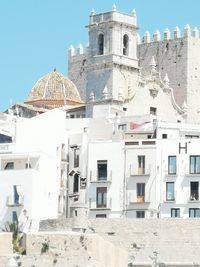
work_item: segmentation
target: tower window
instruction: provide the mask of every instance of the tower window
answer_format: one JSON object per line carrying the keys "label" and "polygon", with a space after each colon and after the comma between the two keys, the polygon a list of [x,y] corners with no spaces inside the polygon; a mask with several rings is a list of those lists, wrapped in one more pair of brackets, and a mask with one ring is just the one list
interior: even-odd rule
{"label": "tower window", "polygon": [[78,193],[79,191],[79,175],[77,174],[74,175],[73,189],[73,193]]}
{"label": "tower window", "polygon": [[129,39],[128,35],[125,34],[123,37],[123,55],[127,55],[126,56],[128,55],[128,45]]}
{"label": "tower window", "polygon": [[99,34],[98,39],[98,53],[99,55],[103,55],[104,53],[104,35],[103,34]]}

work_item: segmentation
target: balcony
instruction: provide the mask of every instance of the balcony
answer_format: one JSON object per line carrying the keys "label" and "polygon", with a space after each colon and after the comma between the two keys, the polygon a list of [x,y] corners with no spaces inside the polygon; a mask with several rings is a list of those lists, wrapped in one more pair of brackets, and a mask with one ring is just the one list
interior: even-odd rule
{"label": "balcony", "polygon": [[130,166],[130,176],[150,176],[150,166],[146,168],[136,168],[131,165]]}
{"label": "balcony", "polygon": [[24,196],[19,196],[18,198],[14,198],[14,196],[7,196],[6,202],[6,206],[9,207],[19,207],[24,205]]}
{"label": "balcony", "polygon": [[97,202],[96,198],[90,198],[89,201],[89,206],[90,210],[111,210],[112,206],[112,198],[107,198],[105,202],[106,203],[97,204]]}
{"label": "balcony", "polygon": [[129,204],[131,208],[131,206],[135,208],[139,207],[138,208],[142,206],[142,205],[147,206],[150,204],[150,195],[138,196],[132,196],[132,193],[129,198]]}
{"label": "balcony", "polygon": [[189,196],[188,202],[191,203],[200,202],[199,195],[198,193],[194,194],[193,194]]}
{"label": "balcony", "polygon": [[111,183],[112,181],[112,171],[108,171],[107,173],[107,177],[106,175],[103,177],[99,177],[97,170],[93,170],[95,171],[90,171],[90,182],[93,183],[103,183],[103,184],[107,183]]}

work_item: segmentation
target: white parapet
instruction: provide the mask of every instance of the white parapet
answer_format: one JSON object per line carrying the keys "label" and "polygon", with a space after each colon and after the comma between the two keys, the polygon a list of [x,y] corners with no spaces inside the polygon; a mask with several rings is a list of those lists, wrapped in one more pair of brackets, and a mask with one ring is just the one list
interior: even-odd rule
{"label": "white parapet", "polygon": [[164,31],[164,40],[169,40],[170,38],[170,32],[168,28],[167,27]]}
{"label": "white parapet", "polygon": [[191,36],[191,29],[189,24],[187,24],[184,29],[184,37],[188,37]]}
{"label": "white parapet", "polygon": [[192,32],[192,36],[196,38],[199,38],[199,31],[197,27],[195,27]]}
{"label": "white parapet", "polygon": [[77,50],[75,51],[77,51],[77,55],[79,55],[83,54],[83,48],[82,44],[80,44],[77,46]]}
{"label": "white parapet", "polygon": [[73,46],[71,44],[68,50],[68,56],[71,57],[75,55],[75,50]]}
{"label": "white parapet", "polygon": [[143,38],[143,42],[146,43],[150,43],[151,42],[150,33],[147,31],[146,31]]}
{"label": "white parapet", "polygon": [[180,38],[181,37],[181,33],[179,28],[177,25],[174,30],[174,39]]}
{"label": "white parapet", "polygon": [[154,41],[157,42],[161,40],[161,36],[159,30],[156,30],[153,36]]}

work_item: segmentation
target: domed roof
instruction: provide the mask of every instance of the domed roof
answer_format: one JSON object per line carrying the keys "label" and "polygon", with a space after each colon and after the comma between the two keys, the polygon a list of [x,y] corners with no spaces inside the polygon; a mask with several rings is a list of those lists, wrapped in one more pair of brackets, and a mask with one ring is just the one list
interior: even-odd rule
{"label": "domed roof", "polygon": [[51,72],[39,79],[36,83],[32,89],[28,98],[26,102],[32,101],[43,100],[65,100],[69,100],[77,102],[81,102],[80,96],[78,91],[74,83],[60,73],[55,69]]}

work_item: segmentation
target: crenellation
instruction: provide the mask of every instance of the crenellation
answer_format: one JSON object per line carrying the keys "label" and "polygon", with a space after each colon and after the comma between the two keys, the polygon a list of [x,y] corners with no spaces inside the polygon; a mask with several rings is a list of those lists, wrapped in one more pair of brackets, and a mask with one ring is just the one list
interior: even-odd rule
{"label": "crenellation", "polygon": [[[167,27],[162,33],[157,29],[152,36],[147,30],[142,39],[137,31],[137,17],[135,9],[129,15],[121,13],[117,9],[114,4],[111,11],[97,14],[93,9],[90,15],[90,24],[87,26],[89,31],[89,43],[84,50],[81,44],[77,49],[69,47],[69,78],[75,83],[79,90],[83,100],[89,100],[91,91],[95,93],[95,101],[103,98],[103,89],[107,85],[108,95],[116,99],[121,99],[123,94],[123,99],[129,98],[129,86],[127,81],[131,78],[132,88],[136,86],[137,81],[150,72],[152,73],[152,67],[148,65],[153,56],[156,62],[156,71],[159,72],[164,83],[166,72],[170,80],[166,82],[173,91],[177,103],[181,106],[185,100],[188,105],[188,112],[191,113],[190,109],[194,109],[192,105],[195,100],[195,106],[198,105],[197,101],[198,97],[193,97],[195,91],[198,96],[198,89],[193,88],[200,88],[198,71],[200,68],[198,61],[200,48],[199,29],[196,27],[191,30],[188,24],[182,30],[177,25],[171,32]],[[123,68],[118,69],[119,61],[121,65],[130,65],[131,68],[127,71]],[[103,43],[99,46],[99,35],[103,34]],[[141,70],[139,78],[138,63]],[[188,61],[193,62],[191,66],[188,65]],[[196,112],[193,117],[197,117]],[[133,66],[135,70],[131,70]],[[123,88],[121,92],[119,88]]]}
{"label": "crenellation", "polygon": [[199,31],[197,27],[195,27],[192,32],[192,36],[195,38],[199,38]]}
{"label": "crenellation", "polygon": [[178,26],[176,26],[174,30],[174,39],[177,39],[181,37],[181,32]]}
{"label": "crenellation", "polygon": [[83,47],[81,43],[77,46],[76,53],[76,55],[82,55],[83,53]]}
{"label": "crenellation", "polygon": [[153,39],[155,42],[159,42],[161,40],[161,36],[159,30],[156,30],[153,36]]}
{"label": "crenellation", "polygon": [[169,40],[171,36],[170,32],[168,28],[167,27],[164,31],[164,32],[163,36],[164,40]]}
{"label": "crenellation", "polygon": [[191,36],[191,29],[189,24],[186,24],[185,28],[184,29],[184,37],[186,37],[186,38]]}
{"label": "crenellation", "polygon": [[71,44],[68,50],[68,57],[70,58],[74,56],[75,54],[75,49]]}
{"label": "crenellation", "polygon": [[84,48],[82,44],[79,44],[75,49],[74,46],[71,45],[68,49],[68,51],[69,61],[72,57],[73,59],[74,60],[81,55],[83,55],[87,56],[89,47],[89,43],[88,42]]}
{"label": "crenellation", "polygon": [[90,25],[97,25],[101,23],[109,22],[114,21],[112,22],[125,23],[133,27],[136,27],[137,25],[137,18],[136,13],[135,11],[131,13],[131,15],[124,14],[120,12],[116,11],[118,10],[114,8],[115,9],[110,12],[102,13],[98,14],[94,14],[94,13],[90,15]]}
{"label": "crenellation", "polygon": [[143,38],[143,43],[150,43],[151,41],[150,33],[147,31],[146,31]]}

